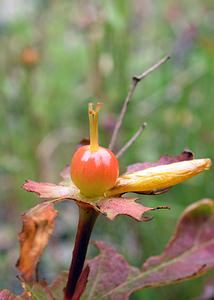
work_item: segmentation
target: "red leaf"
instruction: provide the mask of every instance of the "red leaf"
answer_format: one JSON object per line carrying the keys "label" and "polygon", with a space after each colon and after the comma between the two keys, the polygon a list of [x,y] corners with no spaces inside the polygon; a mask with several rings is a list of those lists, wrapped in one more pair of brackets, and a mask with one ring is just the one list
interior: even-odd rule
{"label": "red leaf", "polygon": [[66,198],[70,199],[78,196],[76,196],[79,191],[74,185],[70,184],[69,186],[52,184],[53,183],[40,182],[30,181],[32,180],[27,180],[22,187],[27,191],[37,193],[41,198],[52,199],[57,198],[66,199]]}
{"label": "red leaf", "polygon": [[197,276],[201,275],[209,269],[214,267],[214,209],[214,201],[205,199],[188,207],[184,212],[179,221],[173,237],[161,255],[149,258],[145,263],[142,270],[137,269],[129,266],[125,259],[112,248],[106,245],[103,242],[95,243],[101,252],[98,256],[88,262],[90,269],[88,285],[82,299],[89,300],[95,299],[110,300],[127,300],[130,294],[134,291],[145,288],[171,284],[190,279]]}
{"label": "red leaf", "polygon": [[[88,262],[90,270],[89,277],[89,281],[85,291],[82,299],[87,300],[101,299],[122,300],[126,300],[131,292],[125,291],[122,287],[124,283],[126,284],[129,279],[135,277],[139,276],[140,272],[137,268],[129,266],[126,260],[111,247],[107,245],[103,242],[100,241],[95,243],[95,244],[101,252],[99,256],[96,257]],[[114,289],[116,289],[121,286],[120,292],[113,293]]]}
{"label": "red leaf", "polygon": [[151,219],[147,217],[143,217],[144,213],[157,209],[164,208],[169,208],[167,207],[158,207],[154,208],[146,207],[139,203],[136,203],[137,198],[124,198],[120,197],[122,198],[110,198],[102,200],[99,204],[99,208],[101,213],[105,214],[110,220],[113,220],[116,216],[121,215],[126,215],[131,217],[138,221],[146,221]]}
{"label": "red leaf", "polygon": [[[191,276],[205,268],[209,268],[214,266],[214,258],[213,254],[214,248],[214,233],[213,229],[214,223],[214,201],[206,199],[199,202],[197,202],[191,205],[185,210],[180,219],[173,237],[165,249],[161,256],[151,257],[144,265],[144,270],[146,271],[151,268],[170,261],[173,263],[169,265],[171,271],[172,265],[174,265],[174,269],[173,276],[179,280],[181,276]],[[166,271],[168,267],[167,266],[163,269]]]}
{"label": "red leaf", "polygon": [[125,173],[130,173],[142,170],[153,167],[161,165],[169,164],[177,162],[191,160],[194,158],[194,154],[189,150],[184,150],[182,153],[176,156],[172,156],[166,155],[161,157],[158,161],[154,162],[134,163],[136,164],[129,165],[127,168],[127,172]]}
{"label": "red leaf", "polygon": [[36,267],[39,259],[43,251],[47,244],[54,227],[54,220],[57,215],[57,211],[53,207],[53,205],[47,203],[43,203],[38,205],[30,210],[22,216],[23,222],[23,226],[22,231],[19,235],[20,247],[20,256],[17,263],[17,267],[20,272],[22,277],[26,281],[30,281],[34,279]]}

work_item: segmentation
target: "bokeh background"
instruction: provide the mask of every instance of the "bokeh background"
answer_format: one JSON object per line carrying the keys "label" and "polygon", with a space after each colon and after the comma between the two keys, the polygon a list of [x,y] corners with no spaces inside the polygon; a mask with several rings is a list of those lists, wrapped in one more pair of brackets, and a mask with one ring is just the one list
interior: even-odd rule
{"label": "bokeh background", "polygon": [[[131,1],[115,0],[92,1],[22,0],[1,0],[0,5],[0,184],[1,191],[0,230],[0,288],[10,288],[16,292],[21,292],[14,265],[18,256],[17,234],[21,228],[21,214],[38,202],[36,196],[22,191],[21,186],[25,179],[56,182],[59,178],[59,173],[69,161],[77,143],[84,137],[88,137],[87,103],[93,99],[97,99],[105,104],[101,115],[101,140],[103,145],[108,145],[112,130],[129,87],[132,75],[139,74],[167,54],[171,54],[171,60],[139,84],[127,114],[117,142],[118,149],[130,138],[143,122],[148,122],[148,127],[141,137],[120,160],[121,172],[125,170],[126,165],[140,161],[155,161],[163,154],[179,154],[185,147],[193,150],[198,158],[203,157],[214,158],[213,150],[214,130],[214,5],[213,0],[202,1],[198,0],[180,1],[171,0],[163,1],[135,0]],[[140,266],[149,255],[159,255],[172,233],[178,217],[187,205],[202,198],[214,196],[213,174],[212,170],[173,188],[168,194],[157,196],[142,196],[143,202],[148,205],[170,205],[172,209],[168,211],[158,211],[153,214],[155,218],[151,222],[139,224],[125,217],[118,217],[113,223],[100,216],[92,239],[101,239],[113,244],[133,265]],[[77,219],[77,208],[69,202],[59,205],[60,213],[54,234],[40,264],[40,274],[51,280],[61,271],[68,268],[72,250]],[[199,295],[205,278],[202,278],[173,286],[136,292],[130,299],[158,299],[194,299]],[[95,251],[92,245],[89,251],[89,258]]]}

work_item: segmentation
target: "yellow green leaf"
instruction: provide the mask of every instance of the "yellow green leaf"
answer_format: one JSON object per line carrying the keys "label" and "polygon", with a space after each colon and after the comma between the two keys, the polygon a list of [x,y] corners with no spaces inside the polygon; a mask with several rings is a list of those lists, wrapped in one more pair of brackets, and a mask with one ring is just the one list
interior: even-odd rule
{"label": "yellow green leaf", "polygon": [[131,173],[120,176],[117,181],[114,187],[106,193],[106,197],[118,195],[129,192],[144,192],[153,191],[157,189],[162,189],[167,188],[182,182],[210,168],[211,164],[211,159],[195,159],[190,161],[185,161],[164,165],[149,168],[144,170]]}

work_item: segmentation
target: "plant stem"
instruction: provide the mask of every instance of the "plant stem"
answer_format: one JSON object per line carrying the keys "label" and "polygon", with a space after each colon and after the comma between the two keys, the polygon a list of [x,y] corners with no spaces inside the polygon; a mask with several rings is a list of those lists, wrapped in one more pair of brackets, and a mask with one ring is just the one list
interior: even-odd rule
{"label": "plant stem", "polygon": [[148,124],[144,122],[137,131],[129,140],[117,153],[116,156],[118,158],[122,156],[129,148],[138,138],[142,133],[146,127],[147,125]]}
{"label": "plant stem", "polygon": [[118,136],[118,133],[120,129],[123,122],[123,120],[127,110],[129,102],[130,102],[134,94],[136,88],[139,82],[149,75],[163,64],[169,60],[170,58],[170,56],[165,56],[165,57],[142,73],[143,74],[133,76],[132,79],[132,80],[128,93],[123,103],[123,105],[118,119],[114,129],[113,132],[109,146],[109,149],[113,150],[115,146],[116,141]]}
{"label": "plant stem", "polygon": [[72,300],[78,280],[81,274],[84,264],[88,246],[89,241],[93,227],[97,218],[98,214],[94,209],[90,208],[86,208],[79,206],[79,219],[78,226],[73,253],[72,260],[69,272],[67,284],[64,290],[64,300]]}

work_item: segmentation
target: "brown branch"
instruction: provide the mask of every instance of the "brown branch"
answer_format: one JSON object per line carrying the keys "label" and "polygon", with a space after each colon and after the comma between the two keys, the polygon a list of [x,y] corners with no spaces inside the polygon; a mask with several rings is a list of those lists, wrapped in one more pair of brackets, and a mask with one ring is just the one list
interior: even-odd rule
{"label": "brown branch", "polygon": [[143,123],[137,131],[129,140],[117,153],[116,156],[118,158],[122,156],[127,150],[137,139],[142,133],[146,127],[147,125],[147,123]]}
{"label": "brown branch", "polygon": [[64,289],[64,300],[72,300],[74,295],[76,286],[82,272],[86,256],[88,245],[93,227],[98,216],[98,213],[94,209],[88,208],[88,209],[79,206],[79,220],[77,232],[75,242],[73,253],[72,260],[69,272],[66,286]]}
{"label": "brown branch", "polygon": [[127,110],[128,105],[131,100],[136,88],[138,83],[166,62],[170,59],[170,56],[166,56],[158,62],[148,69],[142,73],[143,74],[133,76],[131,85],[130,86],[128,93],[124,101],[119,117],[114,129],[109,146],[109,149],[113,150],[115,145],[118,134],[119,131],[123,121],[125,114]]}

